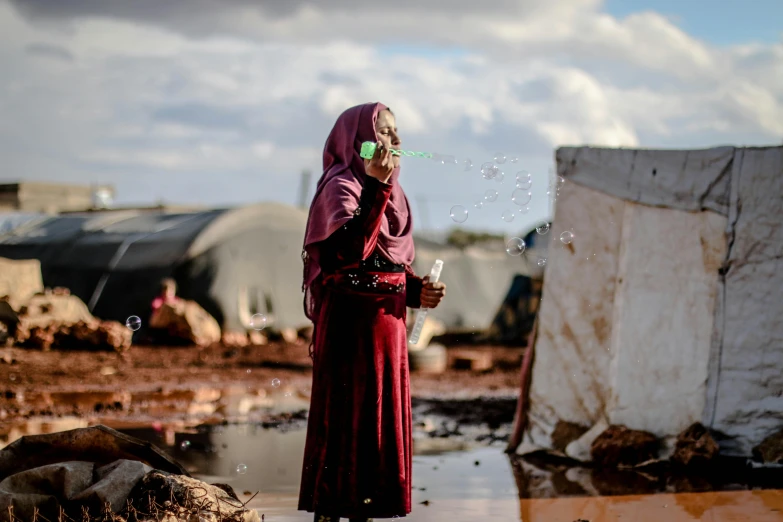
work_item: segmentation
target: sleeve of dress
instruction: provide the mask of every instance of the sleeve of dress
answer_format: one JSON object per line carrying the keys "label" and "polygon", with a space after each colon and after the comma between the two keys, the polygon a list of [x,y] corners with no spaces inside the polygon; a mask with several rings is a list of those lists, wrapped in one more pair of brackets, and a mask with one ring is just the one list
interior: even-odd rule
{"label": "sleeve of dress", "polygon": [[421,292],[423,285],[423,279],[415,275],[415,274],[410,266],[406,266],[406,306],[410,308],[421,308]]}
{"label": "sleeve of dress", "polygon": [[325,242],[328,250],[340,261],[350,263],[366,259],[375,251],[380,230],[382,220],[393,186],[368,176],[365,181],[353,218],[335,232]]}

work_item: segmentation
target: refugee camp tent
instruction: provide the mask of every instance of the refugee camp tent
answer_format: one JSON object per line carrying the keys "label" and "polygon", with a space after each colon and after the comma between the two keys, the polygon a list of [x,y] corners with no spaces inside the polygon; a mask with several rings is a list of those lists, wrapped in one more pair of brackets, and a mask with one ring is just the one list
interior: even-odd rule
{"label": "refugee camp tent", "polygon": [[[162,277],[173,277],[177,280],[181,296],[196,301],[215,317],[225,330],[247,331],[250,315],[263,312],[273,328],[297,328],[310,325],[303,312],[301,287],[302,273],[301,249],[307,215],[303,210],[282,204],[264,203],[235,209],[221,209],[193,212],[171,212],[164,210],[133,210],[75,213],[58,216],[16,217],[6,215],[2,223],[22,223],[0,235],[0,257],[41,260],[44,285],[67,287],[86,302],[97,317],[124,321],[131,315],[140,316],[145,323]],[[508,256],[503,247],[458,249],[429,240],[417,240],[417,257],[413,268],[421,275],[427,274],[436,258],[445,262],[442,279],[449,287],[447,300],[431,314],[451,328],[483,330],[489,326],[516,274],[540,273],[540,269],[523,256]]]}
{"label": "refugee camp tent", "polygon": [[530,388],[528,423],[520,452],[536,447],[551,447],[553,429],[561,420],[588,428],[606,422],[652,432],[661,437],[671,437],[697,421],[727,437],[719,443],[727,454],[749,455],[752,447],[783,426],[783,221],[783,147],[755,148],[722,147],[703,150],[627,150],[565,147],[556,152],[558,174],[565,179],[554,213],[553,238],[570,231],[574,239],[568,244],[555,240],[549,250]]}

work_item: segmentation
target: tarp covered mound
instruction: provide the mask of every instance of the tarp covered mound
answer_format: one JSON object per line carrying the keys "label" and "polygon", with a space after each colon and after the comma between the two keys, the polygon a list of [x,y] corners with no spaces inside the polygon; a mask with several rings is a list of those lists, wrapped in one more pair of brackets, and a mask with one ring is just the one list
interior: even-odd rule
{"label": "tarp covered mound", "polygon": [[783,426],[783,300],[779,294],[783,286],[783,147],[757,148],[725,147],[695,151],[621,150],[570,147],[557,150],[558,174],[566,179],[556,209],[552,233],[573,232],[574,241],[550,249],[541,309],[530,397],[531,410],[523,450],[535,446],[551,447],[551,435],[559,420],[590,427],[602,420],[668,438],[697,421],[723,435],[722,450],[729,454],[750,455],[752,447]]}
{"label": "tarp covered mound", "polygon": [[[300,328],[309,324],[303,313],[301,287],[302,271],[301,250],[307,215],[305,211],[283,204],[263,203],[240,208],[181,213],[137,210],[81,213],[14,220],[7,216],[4,223],[22,223],[0,235],[0,258],[40,260],[44,284],[49,287],[64,286],[87,303],[92,313],[98,317],[123,321],[133,315],[141,317],[145,325],[162,277],[173,277],[178,281],[180,296],[198,302],[228,331],[247,331],[251,315],[258,313],[266,314],[270,328]],[[508,256],[503,248],[460,250],[417,239],[417,257],[413,268],[421,275],[427,275],[436,257],[446,261],[442,279],[449,287],[449,297],[432,315],[451,328],[483,330],[489,326],[516,274],[539,274],[540,269],[526,258]]]}

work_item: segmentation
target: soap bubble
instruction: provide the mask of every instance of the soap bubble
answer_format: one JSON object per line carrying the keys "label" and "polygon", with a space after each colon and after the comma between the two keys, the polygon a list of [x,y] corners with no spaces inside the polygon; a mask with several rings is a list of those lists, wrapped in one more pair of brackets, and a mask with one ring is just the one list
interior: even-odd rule
{"label": "soap bubble", "polygon": [[510,162],[514,164],[518,163],[519,159],[519,158],[515,156],[510,159]]}
{"label": "soap bubble", "polygon": [[241,464],[237,465],[236,470],[237,474],[244,475],[247,471],[248,468],[247,465],[239,463]]}
{"label": "soap bubble", "polygon": [[547,259],[545,258],[539,258],[538,257],[537,264],[539,267],[543,267],[546,265],[547,261]]}
{"label": "soap bubble", "polygon": [[191,447],[191,443],[189,440],[185,440],[181,442],[180,447],[182,451],[186,451]]}
{"label": "soap bubble", "polygon": [[373,501],[369,498],[365,498],[367,499],[364,499],[364,504],[369,504]]}
{"label": "soap bubble", "polygon": [[265,315],[261,314],[253,314],[250,319],[250,324],[251,328],[257,331],[263,330],[267,325],[267,319]]}
{"label": "soap bubble", "polygon": [[8,377],[10,381],[15,382],[17,379],[17,375],[13,373],[10,373]]}
{"label": "soap bubble", "polygon": [[557,178],[556,185],[556,189],[559,191],[565,183],[565,179],[563,177],[559,176]]}
{"label": "soap bubble", "polygon": [[468,218],[468,211],[462,205],[456,205],[451,208],[450,213],[452,220],[458,223],[464,223]]}
{"label": "soap bubble", "polygon": [[277,378],[273,378],[271,382],[271,385],[276,388],[280,386],[281,381]]}
{"label": "soap bubble", "polygon": [[531,201],[532,197],[532,193],[526,189],[522,189],[518,188],[512,192],[512,200],[516,205],[521,206],[527,205]]}
{"label": "soap bubble", "polygon": [[246,373],[250,374],[252,371],[251,369],[247,369],[246,372]]}
{"label": "soap bubble", "polygon": [[528,213],[530,211],[530,207],[528,206],[520,206],[520,208],[518,210],[519,213],[524,214]]}
{"label": "soap bubble", "polygon": [[550,229],[550,227],[549,223],[542,223],[536,227],[536,232],[541,235],[548,233]]}
{"label": "soap bubble", "polygon": [[493,202],[497,200],[498,196],[498,192],[496,190],[490,189],[485,192],[484,199],[489,202]]}
{"label": "soap bubble", "polygon": [[519,171],[516,176],[516,187],[522,189],[529,189],[532,184],[532,177],[530,173],[526,171]]}
{"label": "soap bubble", "polygon": [[457,161],[455,157],[451,155],[447,155],[442,157],[441,162],[444,165],[453,165],[457,164]]}
{"label": "soap bubble", "polygon": [[490,162],[486,162],[481,165],[481,172],[482,176],[486,179],[492,179],[496,176],[499,168]]}
{"label": "soap bubble", "polygon": [[443,156],[442,155],[437,153],[433,153],[431,159],[433,161],[441,164]]}
{"label": "soap bubble", "polygon": [[560,235],[560,239],[562,243],[566,244],[570,244],[572,241],[574,237],[573,233],[569,231],[565,231]]}
{"label": "soap bubble", "polygon": [[498,164],[503,164],[505,163],[507,158],[506,158],[505,154],[499,152],[497,153],[496,153],[494,157],[494,161]]}
{"label": "soap bubble", "polygon": [[465,171],[469,171],[472,169],[473,163],[471,159],[469,158],[465,158],[467,159],[463,160],[464,169]]}
{"label": "soap bubble", "polygon": [[524,240],[518,237],[514,237],[509,240],[506,245],[506,250],[508,254],[514,256],[518,256],[522,254],[525,250],[526,246]]}
{"label": "soap bubble", "polygon": [[136,331],[140,329],[142,323],[141,319],[137,316],[134,315],[127,318],[126,323],[126,327],[133,331]]}
{"label": "soap bubble", "polygon": [[515,216],[513,212],[509,210],[504,210],[501,217],[506,222],[511,222],[513,221]]}
{"label": "soap bubble", "polygon": [[504,172],[501,170],[499,170],[496,175],[495,177],[495,181],[499,183],[502,183],[504,179]]}
{"label": "soap bubble", "polygon": [[474,207],[477,209],[481,209],[483,207],[484,203],[482,200],[479,200],[474,203]]}

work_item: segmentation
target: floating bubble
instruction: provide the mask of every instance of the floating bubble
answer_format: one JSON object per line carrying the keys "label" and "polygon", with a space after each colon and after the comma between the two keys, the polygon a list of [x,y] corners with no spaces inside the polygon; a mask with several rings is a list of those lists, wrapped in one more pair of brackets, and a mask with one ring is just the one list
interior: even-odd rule
{"label": "floating bubble", "polygon": [[536,232],[541,235],[548,233],[550,229],[550,227],[549,223],[542,223],[536,227]]}
{"label": "floating bubble", "polygon": [[520,206],[519,210],[517,211],[521,214],[526,214],[530,211],[530,207],[528,206]]}
{"label": "floating bubble", "polygon": [[442,162],[443,155],[437,153],[433,153],[431,159],[432,161],[440,163]]}
{"label": "floating bubble", "polygon": [[373,501],[369,498],[365,498],[367,499],[364,499],[364,503],[367,504],[369,504]]}
{"label": "floating bubble", "polygon": [[562,243],[566,244],[570,244],[572,241],[574,237],[573,233],[569,231],[565,231],[560,235],[560,239]]}
{"label": "floating bubble", "polygon": [[284,397],[292,397],[292,392],[288,391],[284,393]]}
{"label": "floating bubble", "polygon": [[457,161],[455,157],[451,155],[447,155],[442,157],[441,162],[444,165],[453,165],[457,164]]}
{"label": "floating bubble", "polygon": [[456,205],[451,208],[450,213],[452,220],[458,223],[464,223],[468,218],[468,211],[462,205]]}
{"label": "floating bubble", "polygon": [[187,451],[191,446],[191,442],[188,440],[183,440],[180,445],[180,449],[183,451]]}
{"label": "floating bubble", "polygon": [[481,165],[481,172],[482,176],[486,179],[492,179],[496,176],[499,168],[490,162],[486,162]]}
{"label": "floating bubble", "polygon": [[467,159],[463,160],[464,169],[465,171],[469,171],[472,169],[473,165],[473,163],[471,159],[469,158],[465,158]]}
{"label": "floating bubble", "polygon": [[134,315],[127,318],[126,323],[126,327],[133,331],[136,331],[140,329],[142,323],[141,319],[137,316]]}
{"label": "floating bubble", "polygon": [[498,164],[503,164],[505,163],[507,159],[504,153],[497,152],[494,157],[494,161]]}
{"label": "floating bubble", "polygon": [[511,158],[510,161],[513,164],[515,164],[519,162],[519,158],[515,156]]}
{"label": "floating bubble", "polygon": [[17,379],[17,375],[13,373],[10,373],[8,377],[10,381],[15,382]]}
{"label": "floating bubble", "polygon": [[540,267],[544,267],[547,263],[547,259],[545,258],[538,258],[537,263],[538,266]]}
{"label": "floating bubble", "polygon": [[531,201],[532,197],[532,193],[525,189],[516,188],[512,193],[512,197],[511,198],[514,203],[519,206],[525,206]]}
{"label": "floating bubble", "polygon": [[280,386],[281,381],[277,378],[273,378],[271,382],[271,385],[276,388]]}
{"label": "floating bubble", "polygon": [[242,475],[246,473],[248,468],[247,465],[243,464],[239,463],[241,464],[238,464],[236,470],[237,474],[238,474]]}
{"label": "floating bubble", "polygon": [[504,172],[501,170],[499,170],[494,178],[496,182],[501,183],[503,182],[504,178]]}
{"label": "floating bubble", "polygon": [[522,189],[529,189],[532,185],[532,177],[530,173],[526,171],[519,171],[516,176],[516,187]]}
{"label": "floating bubble", "polygon": [[260,331],[264,329],[267,325],[267,319],[265,315],[261,314],[253,314],[250,319],[250,327],[256,331]]}
{"label": "floating bubble", "polygon": [[482,200],[479,200],[474,203],[474,207],[477,209],[481,209],[483,207],[484,203]]}
{"label": "floating bubble", "polygon": [[506,250],[508,254],[514,256],[518,256],[522,254],[525,250],[526,246],[524,240],[518,237],[514,237],[509,240],[506,245]]}
{"label": "floating bubble", "polygon": [[565,179],[563,177],[559,176],[557,178],[556,185],[556,189],[559,191],[565,183]]}
{"label": "floating bubble", "polygon": [[493,202],[497,200],[498,196],[498,192],[496,190],[490,189],[485,192],[484,199],[489,202]]}
{"label": "floating bubble", "polygon": [[250,374],[252,371],[251,369],[247,369],[246,372],[246,373]]}
{"label": "floating bubble", "polygon": [[507,222],[511,222],[513,221],[515,216],[513,212],[509,210],[504,210],[501,216],[504,221]]}

